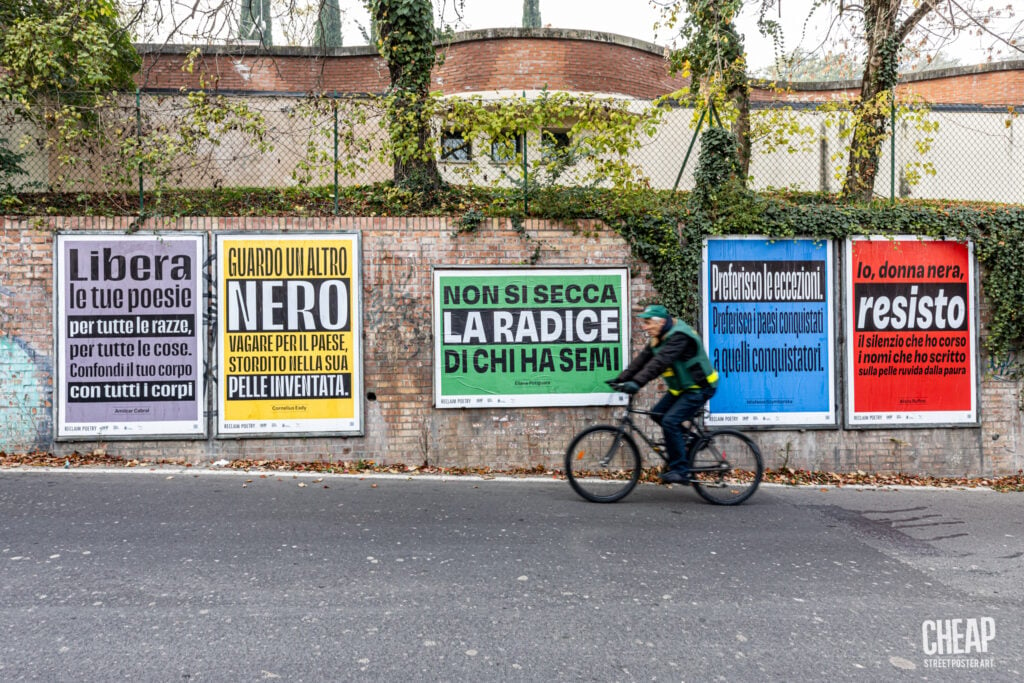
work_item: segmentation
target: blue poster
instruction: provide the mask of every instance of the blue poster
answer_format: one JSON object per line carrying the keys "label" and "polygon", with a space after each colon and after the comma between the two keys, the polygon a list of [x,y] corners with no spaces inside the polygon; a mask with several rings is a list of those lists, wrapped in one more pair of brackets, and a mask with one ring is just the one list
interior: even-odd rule
{"label": "blue poster", "polygon": [[702,330],[709,357],[719,373],[718,391],[709,403],[709,425],[835,425],[834,309],[832,243],[807,239],[712,238],[705,241],[702,280],[704,299]]}

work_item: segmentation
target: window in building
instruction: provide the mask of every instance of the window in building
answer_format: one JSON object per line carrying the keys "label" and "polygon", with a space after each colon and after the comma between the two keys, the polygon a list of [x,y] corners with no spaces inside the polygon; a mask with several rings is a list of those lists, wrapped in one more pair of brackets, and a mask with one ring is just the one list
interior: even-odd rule
{"label": "window in building", "polygon": [[523,152],[523,138],[522,134],[510,135],[499,138],[493,139],[491,143],[491,158],[496,163],[508,163],[521,156]]}
{"label": "window in building", "polygon": [[542,132],[541,142],[542,152],[545,159],[564,157],[568,157],[571,153],[571,142],[568,130],[552,129],[544,129]]}
{"label": "window in building", "polygon": [[441,145],[442,149],[441,156],[441,161],[460,162],[467,162],[471,160],[471,141],[460,131],[448,131],[443,134]]}

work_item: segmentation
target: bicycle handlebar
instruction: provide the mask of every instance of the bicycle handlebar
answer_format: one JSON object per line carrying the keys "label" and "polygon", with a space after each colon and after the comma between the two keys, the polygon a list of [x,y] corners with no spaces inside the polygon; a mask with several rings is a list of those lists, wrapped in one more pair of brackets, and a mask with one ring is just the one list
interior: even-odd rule
{"label": "bicycle handlebar", "polygon": [[632,393],[624,392],[621,388],[624,383],[619,383],[612,380],[607,380],[606,383],[608,385],[617,392],[626,395],[627,399],[626,409],[632,411],[634,402],[636,395]]}

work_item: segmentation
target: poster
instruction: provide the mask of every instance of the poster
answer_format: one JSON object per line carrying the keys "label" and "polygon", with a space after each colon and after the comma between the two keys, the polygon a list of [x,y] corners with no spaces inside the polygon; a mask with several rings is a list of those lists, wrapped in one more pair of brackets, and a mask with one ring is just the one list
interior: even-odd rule
{"label": "poster", "polygon": [[852,426],[947,424],[975,424],[977,420],[976,300],[972,244],[910,237],[847,239],[846,280],[847,378],[847,423]]}
{"label": "poster", "polygon": [[216,237],[217,254],[218,434],[222,436],[305,434],[362,434],[363,424],[359,235],[334,233],[269,235],[249,234],[221,234]]}
{"label": "poster", "polygon": [[718,390],[710,402],[708,424],[829,426],[837,424],[834,339],[833,246],[827,241],[804,239],[769,240],[764,238],[731,237],[705,240],[702,272],[704,297],[702,329],[708,355],[719,374]]}
{"label": "poster", "polygon": [[58,234],[55,246],[56,437],[60,439],[89,438],[202,436],[206,433],[204,369],[206,346],[202,321],[205,247],[202,235],[132,235]]}
{"label": "poster", "polygon": [[569,268],[471,269],[436,268],[433,273],[435,405],[440,408],[471,408],[509,406],[607,405],[625,403],[625,396],[612,392],[604,382],[618,375],[629,359],[628,271],[624,268],[573,269]]}

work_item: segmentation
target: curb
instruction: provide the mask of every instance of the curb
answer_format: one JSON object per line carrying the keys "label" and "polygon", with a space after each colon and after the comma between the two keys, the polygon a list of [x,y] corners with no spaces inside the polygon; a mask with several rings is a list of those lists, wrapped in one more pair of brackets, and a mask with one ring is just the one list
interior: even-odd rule
{"label": "curb", "polygon": [[[65,473],[92,474],[169,475],[262,477],[267,478],[291,478],[346,479],[365,480],[370,479],[411,481],[416,480],[449,482],[552,483],[564,485],[566,481],[564,475],[518,475],[497,473],[493,475],[465,474],[399,473],[374,472],[358,473],[306,472],[283,470],[250,470],[227,468],[162,466],[116,467],[78,467],[72,468],[20,466],[0,469],[0,476],[8,472],[21,473],[61,474]],[[762,482],[758,488],[799,489],[818,489],[824,492],[835,490],[876,491],[939,491],[962,492],[976,491],[995,492],[991,487],[985,486],[882,485],[860,484],[788,484],[772,482]],[[640,485],[663,486],[654,482],[640,482]]]}

